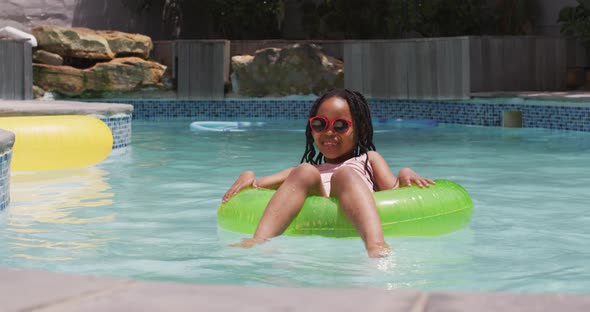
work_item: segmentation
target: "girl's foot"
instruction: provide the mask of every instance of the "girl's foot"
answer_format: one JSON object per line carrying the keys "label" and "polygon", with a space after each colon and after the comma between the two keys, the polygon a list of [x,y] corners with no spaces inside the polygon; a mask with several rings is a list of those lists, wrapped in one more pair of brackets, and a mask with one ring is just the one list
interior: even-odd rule
{"label": "girl's foot", "polygon": [[269,239],[260,239],[250,238],[246,238],[241,241],[242,242],[231,244],[228,246],[235,247],[250,248],[263,243],[267,241]]}
{"label": "girl's foot", "polygon": [[367,245],[366,247],[367,251],[369,257],[374,258],[379,258],[386,257],[392,254],[392,250],[387,243],[378,243],[376,244]]}

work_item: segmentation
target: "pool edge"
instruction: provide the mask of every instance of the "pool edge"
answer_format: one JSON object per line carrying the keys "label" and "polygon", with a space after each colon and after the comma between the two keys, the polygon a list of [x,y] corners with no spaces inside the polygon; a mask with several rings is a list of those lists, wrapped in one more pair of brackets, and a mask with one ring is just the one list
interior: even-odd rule
{"label": "pool edge", "polygon": [[165,310],[178,311],[269,311],[468,311],[581,311],[590,306],[590,294],[529,293],[524,294],[493,292],[425,292],[415,289],[401,289],[389,290],[373,288],[300,288],[191,284],[164,282],[149,282],[120,278],[98,277],[16,269],[0,268],[0,280],[11,282],[0,283],[0,291],[1,305],[5,311],[157,311]]}

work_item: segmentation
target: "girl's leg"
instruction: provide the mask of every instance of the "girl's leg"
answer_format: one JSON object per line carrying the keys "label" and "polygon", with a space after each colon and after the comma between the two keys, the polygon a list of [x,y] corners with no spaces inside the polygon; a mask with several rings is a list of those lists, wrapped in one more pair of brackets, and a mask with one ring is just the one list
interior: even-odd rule
{"label": "girl's leg", "polygon": [[370,257],[382,257],[391,253],[389,246],[385,243],[380,218],[378,214],[372,192],[367,186],[362,177],[356,172],[352,168],[343,166],[333,174],[331,181],[331,196],[338,198],[342,209],[345,215],[356,228],[364,242],[368,253]]}
{"label": "girl's leg", "polygon": [[323,195],[324,192],[319,171],[310,164],[302,164],[292,170],[289,175],[273,196],[267,206],[259,223],[254,235],[253,240],[257,242],[261,242],[267,239],[280,235],[288,226],[300,211],[307,196],[314,195]]}

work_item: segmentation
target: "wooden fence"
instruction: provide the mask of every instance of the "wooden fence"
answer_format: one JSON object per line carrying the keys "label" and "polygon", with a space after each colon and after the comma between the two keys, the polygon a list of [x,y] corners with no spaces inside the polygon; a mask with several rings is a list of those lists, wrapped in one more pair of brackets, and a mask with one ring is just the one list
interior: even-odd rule
{"label": "wooden fence", "polygon": [[32,88],[33,84],[32,77],[32,48],[30,44],[27,40],[0,40],[0,99],[11,100],[21,100],[33,98]]}
{"label": "wooden fence", "polygon": [[182,99],[222,99],[224,96],[224,85],[229,82],[229,41],[225,40],[177,40],[179,41],[159,42],[155,42],[154,55],[155,60],[167,66],[171,67],[172,78],[176,81],[176,88],[177,98]]}
{"label": "wooden fence", "polygon": [[469,98],[472,93],[480,92],[505,91],[557,91],[565,89],[566,77],[566,43],[564,39],[545,37],[527,37],[458,37],[400,40],[364,41],[352,41],[344,43],[345,87],[360,91],[369,97],[378,98],[411,99],[458,99]]}
{"label": "wooden fence", "polygon": [[510,91],[562,91],[566,88],[567,57],[566,40],[561,38],[525,36],[521,37],[469,37],[470,51],[471,92]]}
{"label": "wooden fence", "polygon": [[[468,98],[474,93],[481,92],[524,91],[563,91],[566,87],[567,53],[565,38],[523,36],[519,37],[460,37],[396,40],[346,41],[326,41],[320,44],[344,59],[345,87],[357,90],[372,98],[413,99],[457,99]],[[176,80],[177,97],[181,99],[223,99],[225,85],[229,83],[230,61],[230,42],[226,40],[181,40],[165,42],[155,42],[154,58],[171,68],[172,77]],[[32,48],[28,42],[21,40],[0,40],[0,99],[32,99]],[[287,41],[259,43],[243,41],[231,44],[234,54],[274,44],[288,45]]]}
{"label": "wooden fence", "polygon": [[[399,99],[464,99],[480,92],[560,91],[566,90],[567,46],[564,38],[527,36],[507,37],[487,37],[483,36],[393,40],[343,41],[308,41],[322,46],[327,54],[344,59],[345,87],[357,90],[372,98]],[[178,98],[219,99],[224,97],[223,85],[229,83],[230,55],[252,54],[258,49],[268,47],[284,47],[298,42],[281,40],[253,41],[197,40],[187,41],[155,42],[155,60],[172,67],[172,72],[177,84]]]}

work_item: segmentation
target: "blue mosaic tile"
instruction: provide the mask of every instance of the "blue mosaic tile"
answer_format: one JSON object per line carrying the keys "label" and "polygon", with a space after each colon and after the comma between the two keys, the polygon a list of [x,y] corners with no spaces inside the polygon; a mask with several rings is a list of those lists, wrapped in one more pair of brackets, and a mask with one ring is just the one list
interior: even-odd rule
{"label": "blue mosaic tile", "polygon": [[9,150],[0,155],[0,211],[8,207],[10,200],[10,189],[9,185],[10,179],[10,164],[11,160],[12,150]]}
{"label": "blue mosaic tile", "polygon": [[109,128],[110,128],[113,135],[113,144],[112,149],[118,149],[123,148],[131,144],[132,130],[132,115],[125,115],[123,116],[118,116],[100,117],[101,120],[106,123]]}
{"label": "blue mosaic tile", "polygon": [[[543,128],[582,131],[590,131],[590,106],[580,102],[580,106],[571,105],[567,106],[559,105],[503,104],[462,101],[418,100],[389,100],[371,99],[370,101],[373,117],[378,118],[427,119],[443,123],[488,126],[501,126],[503,111],[522,111],[523,121],[523,127]],[[253,119],[257,118],[266,119],[305,119],[313,100],[226,99],[218,101],[164,100],[117,100],[117,103],[126,103],[134,106],[133,119],[150,120],[186,118],[196,120],[220,119],[233,120],[243,118]]]}

